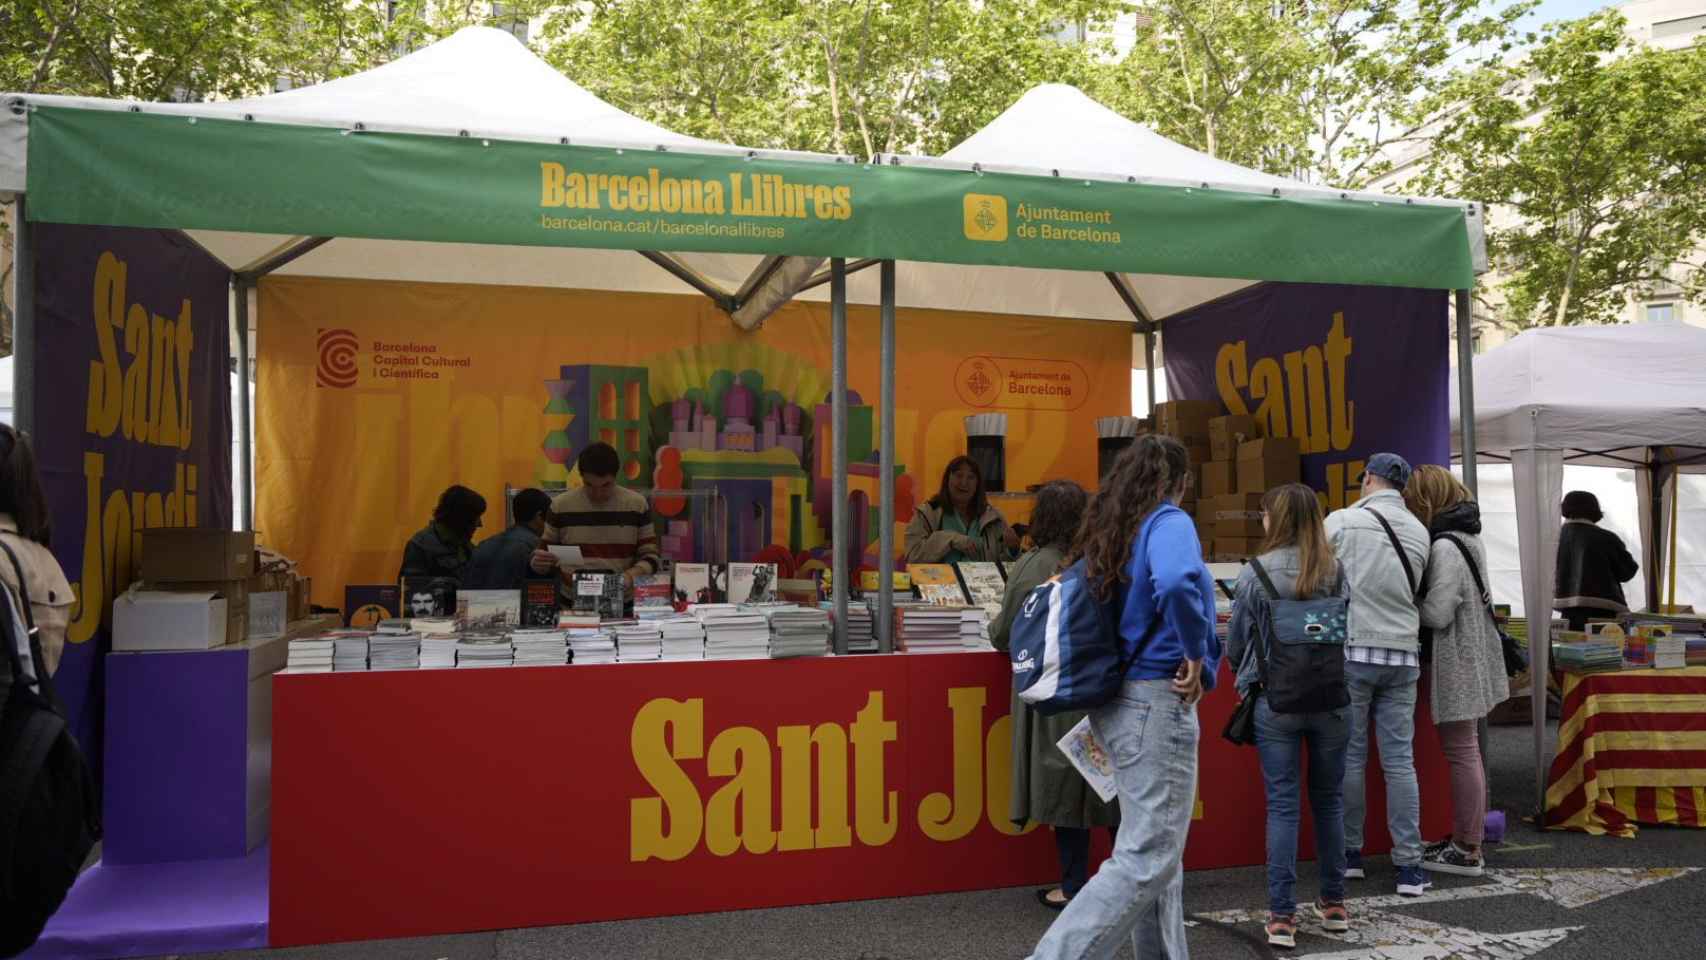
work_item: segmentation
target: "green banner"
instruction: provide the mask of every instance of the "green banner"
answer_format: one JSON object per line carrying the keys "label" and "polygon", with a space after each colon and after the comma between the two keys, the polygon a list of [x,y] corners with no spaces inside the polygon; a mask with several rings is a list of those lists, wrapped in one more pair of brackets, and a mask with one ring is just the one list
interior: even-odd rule
{"label": "green banner", "polygon": [[99,110],[35,107],[29,114],[27,194],[31,219],[67,223],[429,241],[648,250],[829,256],[1272,280],[1463,288],[1473,274],[1462,208],[1344,199],[1295,199],[1233,191],[888,166],[768,160],[481,139],[345,131],[340,129]]}

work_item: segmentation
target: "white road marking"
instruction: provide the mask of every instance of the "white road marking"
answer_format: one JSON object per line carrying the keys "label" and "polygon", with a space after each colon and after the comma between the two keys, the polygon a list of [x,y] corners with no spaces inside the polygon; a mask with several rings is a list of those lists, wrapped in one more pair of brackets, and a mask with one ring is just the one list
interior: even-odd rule
{"label": "white road marking", "polygon": [[[1559,943],[1581,927],[1564,927],[1507,933],[1486,933],[1392,912],[1396,909],[1501,896],[1532,895],[1571,910],[1695,872],[1701,868],[1553,868],[1489,870],[1486,883],[1432,890],[1417,898],[1388,895],[1348,899],[1353,924],[1349,933],[1322,932],[1303,907],[1304,923],[1300,932],[1358,946],[1356,950],[1305,954],[1312,960],[1519,960]],[[1204,915],[1206,919],[1228,924],[1265,923],[1266,911],[1230,910]]]}

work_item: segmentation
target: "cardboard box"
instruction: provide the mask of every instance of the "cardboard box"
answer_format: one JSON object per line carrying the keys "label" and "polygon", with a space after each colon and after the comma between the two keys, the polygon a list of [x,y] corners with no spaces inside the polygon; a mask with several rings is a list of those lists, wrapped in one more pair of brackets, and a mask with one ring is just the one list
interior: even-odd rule
{"label": "cardboard box", "polygon": [[1194,467],[1211,461],[1211,450],[1206,442],[1189,442],[1185,444],[1188,457],[1188,463]]}
{"label": "cardboard box", "polygon": [[1214,530],[1215,539],[1226,538],[1260,539],[1267,535],[1259,515],[1252,517],[1217,519]]}
{"label": "cardboard box", "polygon": [[248,580],[255,571],[255,533],[201,528],[157,528],[142,531],[139,579],[150,583]]}
{"label": "cardboard box", "polygon": [[1263,494],[1247,493],[1234,493],[1213,498],[1212,511],[1209,516],[1203,518],[1217,521],[1228,515],[1239,517],[1254,515],[1259,518],[1262,507]]}
{"label": "cardboard box", "polygon": [[1200,489],[1200,498],[1205,499],[1223,496],[1237,492],[1236,468],[1233,460],[1216,460],[1202,465],[1202,480]]}
{"label": "cardboard box", "polygon": [[1233,461],[1238,459],[1238,448],[1241,443],[1247,440],[1259,437],[1260,433],[1255,418],[1249,415],[1231,415],[1213,418],[1209,423],[1209,433],[1212,457],[1216,460]]}
{"label": "cardboard box", "polygon": [[[250,584],[253,580],[234,580],[228,581],[151,582],[143,581],[141,590],[163,593],[201,593],[217,595],[225,601],[227,617],[224,642],[228,644],[243,644],[248,638],[249,601],[251,596]],[[179,648],[148,648],[153,649],[183,649]],[[205,649],[200,646],[189,649]]]}
{"label": "cardboard box", "polygon": [[1226,537],[1216,536],[1214,543],[1214,551],[1219,562],[1239,562],[1245,560],[1254,555],[1260,543],[1260,539]]}
{"label": "cardboard box", "polygon": [[1177,400],[1158,403],[1155,408],[1155,417],[1163,432],[1168,432],[1166,428],[1172,426],[1184,428],[1186,432],[1207,436],[1210,420],[1226,412],[1218,401]]}
{"label": "cardboard box", "polygon": [[213,591],[171,592],[135,590],[119,596],[114,602],[112,638],[114,651],[167,650],[204,650],[225,646],[229,616],[227,599]]}
{"label": "cardboard box", "polygon": [[1301,447],[1297,438],[1263,438],[1244,441],[1237,446],[1237,459],[1241,461],[1256,459],[1299,459],[1301,455]]}

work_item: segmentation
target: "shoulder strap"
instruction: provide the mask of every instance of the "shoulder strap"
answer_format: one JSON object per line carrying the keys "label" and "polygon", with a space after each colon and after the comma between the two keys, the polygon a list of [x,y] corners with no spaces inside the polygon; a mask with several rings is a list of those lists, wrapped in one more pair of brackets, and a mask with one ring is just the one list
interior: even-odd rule
{"label": "shoulder strap", "polygon": [[1272,600],[1278,600],[1283,598],[1271,579],[1268,573],[1258,559],[1252,557],[1248,562],[1259,581]]}
{"label": "shoulder strap", "polygon": [[1414,593],[1420,595],[1422,588],[1422,584],[1418,582],[1408,556],[1394,530],[1386,518],[1378,511],[1366,505],[1364,509],[1374,516],[1384,530],[1400,561],[1405,573],[1406,582],[1411,585]]}
{"label": "shoulder strap", "polygon": [[[62,716],[68,715],[64,705],[59,698],[46,669],[45,657],[41,648],[38,629],[34,623],[32,606],[25,575],[13,549],[0,538],[0,549],[9,560],[15,572],[18,586],[18,604],[26,629],[26,646],[32,661],[32,672],[42,697],[51,708]],[[9,659],[18,659],[14,644],[8,639],[0,636],[0,641],[7,644],[7,655]],[[12,669],[12,679],[15,684],[21,677],[21,659]]]}
{"label": "shoulder strap", "polygon": [[1461,553],[1470,572],[1477,589],[1478,593],[1489,616],[1497,626],[1497,617],[1493,610],[1490,593],[1469,548],[1459,538],[1447,534],[1440,537],[1453,543]]}

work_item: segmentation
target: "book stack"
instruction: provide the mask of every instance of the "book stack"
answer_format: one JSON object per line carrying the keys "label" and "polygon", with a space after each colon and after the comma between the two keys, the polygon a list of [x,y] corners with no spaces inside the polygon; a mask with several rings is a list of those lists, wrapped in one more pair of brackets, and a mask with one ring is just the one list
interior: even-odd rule
{"label": "book stack", "polygon": [[456,620],[450,617],[417,617],[408,621],[410,630],[422,637],[452,635],[457,632]]}
{"label": "book stack", "polygon": [[284,672],[288,674],[311,673],[333,673],[335,640],[328,636],[320,636],[291,640],[288,646],[287,663]]}
{"label": "book stack", "polygon": [[481,633],[472,632],[463,634],[457,645],[457,667],[489,668],[512,666],[514,659],[513,648],[506,635],[497,633]]}
{"label": "book stack", "polygon": [[1684,657],[1686,666],[1706,666],[1706,636],[1691,636],[1683,638],[1685,649]]}
{"label": "book stack", "polygon": [[565,631],[552,629],[521,629],[510,632],[509,639],[514,652],[514,662],[515,666],[532,665],[564,665],[570,661]]}
{"label": "book stack", "polygon": [[705,629],[697,618],[679,617],[675,619],[662,621],[658,624],[662,635],[662,659],[666,661],[701,660],[705,659]]}
{"label": "book stack", "polygon": [[637,662],[656,661],[662,658],[662,630],[656,622],[649,621],[619,625],[616,630],[617,662]]}
{"label": "book stack", "polygon": [[770,629],[763,613],[744,611],[732,604],[706,604],[695,607],[695,612],[705,627],[705,659],[710,660],[765,658],[769,655]]}
{"label": "book stack", "polygon": [[965,649],[961,636],[961,623],[963,608],[915,603],[897,606],[895,611],[897,647],[909,653],[927,653],[956,652]]}
{"label": "book stack", "polygon": [[634,587],[634,616],[641,621],[656,621],[670,618],[677,615],[673,605],[673,589],[670,574],[653,574],[636,577]]}
{"label": "book stack", "polygon": [[570,662],[577,664],[608,664],[617,662],[617,648],[613,632],[595,625],[587,626],[583,624],[568,628],[567,637],[571,653]]}
{"label": "book stack", "polygon": [[818,657],[825,656],[830,650],[830,619],[827,611],[794,605],[778,605],[766,609],[770,632],[770,654],[771,658]]}
{"label": "book stack", "polygon": [[961,609],[960,636],[962,647],[969,650],[993,650],[989,635],[989,619],[986,611],[981,607],[966,607]]}
{"label": "book stack", "polygon": [[[848,603],[847,620],[845,631],[847,639],[847,648],[849,653],[874,653],[878,651],[878,641],[875,634],[875,614],[877,599],[873,597],[862,601],[850,599]],[[833,616],[833,602],[825,601],[819,605],[827,616]]]}
{"label": "book stack", "polygon": [[418,669],[420,665],[419,647],[419,636],[412,632],[398,632],[383,627],[369,640],[369,652],[372,671]]}
{"label": "book stack", "polygon": [[451,668],[456,666],[456,654],[459,636],[453,632],[448,634],[422,634],[420,638],[419,667],[423,669],[434,668]]}
{"label": "book stack", "polygon": [[327,635],[334,640],[334,652],[333,667],[336,672],[355,671],[364,671],[368,669],[368,646],[370,634],[359,631],[342,631]]}
{"label": "book stack", "polygon": [[1613,671],[1623,669],[1623,653],[1621,644],[1614,641],[1591,639],[1582,634],[1565,630],[1553,644],[1553,659],[1559,669],[1579,673]]}

